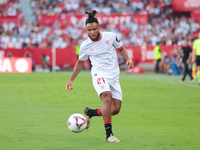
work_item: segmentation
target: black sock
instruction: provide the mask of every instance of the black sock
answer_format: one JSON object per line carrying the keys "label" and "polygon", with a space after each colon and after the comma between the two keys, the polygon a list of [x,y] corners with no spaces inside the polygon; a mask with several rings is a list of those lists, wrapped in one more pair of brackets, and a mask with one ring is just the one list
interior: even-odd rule
{"label": "black sock", "polygon": [[87,114],[90,118],[94,116],[99,116],[98,111],[100,109],[92,109],[88,111]]}
{"label": "black sock", "polygon": [[104,125],[106,132],[106,139],[111,136],[109,135],[112,134],[113,136],[112,130],[112,126],[109,122],[109,124],[104,124]]}

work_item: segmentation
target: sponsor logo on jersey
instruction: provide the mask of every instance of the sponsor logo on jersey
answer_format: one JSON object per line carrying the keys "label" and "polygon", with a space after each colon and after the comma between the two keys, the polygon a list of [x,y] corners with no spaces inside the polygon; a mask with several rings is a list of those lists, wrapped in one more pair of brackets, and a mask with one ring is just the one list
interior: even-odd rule
{"label": "sponsor logo on jersey", "polygon": [[89,49],[91,50],[89,51],[93,51],[93,47]]}
{"label": "sponsor logo on jersey", "polygon": [[110,44],[110,40],[106,40],[105,42],[108,46]]}

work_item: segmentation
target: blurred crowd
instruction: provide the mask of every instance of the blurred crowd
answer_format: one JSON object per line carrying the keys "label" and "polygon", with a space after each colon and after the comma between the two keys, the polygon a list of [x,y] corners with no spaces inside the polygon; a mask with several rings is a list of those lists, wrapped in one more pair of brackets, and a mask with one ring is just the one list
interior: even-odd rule
{"label": "blurred crowd", "polygon": [[174,49],[171,50],[171,57],[168,56],[167,53],[163,52],[165,53],[162,53],[162,57],[160,66],[159,66],[160,68],[159,69],[161,73],[170,74],[172,73],[172,68],[174,67],[170,66],[171,64],[175,65],[176,68],[174,69],[176,69],[180,72],[177,74],[179,74],[183,72],[183,67],[184,67],[182,62],[183,54],[182,47],[181,47],[176,44],[174,45]]}
{"label": "blurred crowd", "polygon": [[0,0],[0,16],[16,16],[16,15],[21,13],[21,6],[19,0]]}
{"label": "blurred crowd", "polygon": [[154,15],[159,15],[159,14],[164,12],[171,3],[171,0],[48,0],[50,1],[44,0],[31,0],[31,5],[36,15],[42,14],[53,15],[63,13],[75,14],[77,15],[81,14],[85,14],[85,11],[91,10],[97,10],[99,14],[100,13],[105,14],[117,13],[124,14],[136,13]]}
{"label": "blurred crowd", "polygon": [[[186,38],[183,42],[183,45],[174,44],[174,48],[172,50],[171,48],[170,54],[171,52],[170,57],[166,52],[162,52],[161,51],[162,55],[161,61],[159,65],[159,73],[171,74],[176,75],[182,74],[184,71],[184,67],[183,60],[184,54],[183,49],[187,47],[190,47],[192,51],[192,46],[189,45],[189,42]],[[192,72],[192,60],[191,58],[189,59],[188,57],[187,62],[189,71]],[[153,64],[156,65],[156,62]],[[162,47],[161,50],[162,51]],[[154,67],[156,67],[155,65]]]}
{"label": "blurred crowd", "polygon": [[[85,14],[85,11],[97,9],[98,13],[107,14],[119,13],[122,14],[132,14],[136,13],[143,14],[147,14],[149,19],[147,24],[143,25],[139,23],[129,22],[130,23],[125,22],[121,24],[101,24],[102,31],[110,31],[115,33],[125,46],[140,46],[144,41],[149,45],[156,45],[157,41],[164,45],[171,45],[175,44],[180,45],[184,45],[184,39],[187,39],[191,45],[195,38],[193,34],[200,30],[200,26],[195,19],[188,18],[184,16],[180,17],[170,17],[171,9],[171,0],[120,0],[116,1],[106,0],[31,0],[31,6],[35,15],[54,15],[63,13],[72,14]],[[18,48],[16,49],[37,47],[40,48],[53,47],[59,48],[74,47],[77,45],[82,43],[87,37],[85,26],[69,26],[71,25],[62,26],[60,22],[56,20],[53,25],[48,25],[44,26],[40,24],[30,24],[11,21],[10,22],[4,21],[0,27],[0,47],[5,48]],[[0,0],[0,4],[5,4],[0,7],[0,16],[16,14],[21,13],[20,4],[18,0]]]}

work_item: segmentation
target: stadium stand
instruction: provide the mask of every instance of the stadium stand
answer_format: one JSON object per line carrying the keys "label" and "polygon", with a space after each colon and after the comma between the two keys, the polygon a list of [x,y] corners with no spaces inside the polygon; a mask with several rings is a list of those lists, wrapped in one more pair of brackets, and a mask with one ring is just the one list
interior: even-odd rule
{"label": "stadium stand", "polygon": [[[20,4],[18,0],[9,0],[5,1],[2,1],[1,11],[0,12],[2,18],[0,35],[1,37],[1,48],[20,48],[35,47],[44,48],[53,46],[57,48],[65,48],[70,46],[72,47],[80,43],[87,38],[87,34],[85,33],[84,26],[73,26],[68,23],[68,21],[62,21],[59,19],[55,19],[57,15],[62,17],[63,14],[72,15],[83,15],[86,10],[96,9],[101,14],[107,15],[114,14],[133,14],[148,15],[148,23],[146,24],[136,23],[132,21],[118,24],[102,24],[102,30],[115,32],[124,44],[126,46],[140,46],[144,41],[149,45],[155,45],[158,40],[164,45],[171,45],[175,43],[182,45],[185,37],[187,37],[190,44],[194,41],[193,33],[196,33],[200,28],[199,24],[193,19],[183,16],[179,18],[168,17],[171,12],[170,0],[133,0],[115,1],[113,4],[112,1],[107,1],[99,0],[101,1],[79,0],[58,0],[31,0],[31,5],[33,12],[37,17],[38,24],[28,24],[22,21],[24,20],[19,21],[18,17],[21,13]],[[39,21],[38,17],[44,17],[43,22]],[[11,16],[17,19],[8,20]],[[51,17],[53,17],[53,22],[49,21]]]}

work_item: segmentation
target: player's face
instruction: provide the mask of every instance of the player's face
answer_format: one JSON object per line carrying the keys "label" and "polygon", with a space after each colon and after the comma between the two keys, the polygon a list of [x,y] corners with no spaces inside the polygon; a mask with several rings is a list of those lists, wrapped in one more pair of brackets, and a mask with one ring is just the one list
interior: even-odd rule
{"label": "player's face", "polygon": [[92,23],[87,23],[86,27],[88,35],[92,40],[99,40],[96,38],[100,38],[98,36],[100,31],[100,27],[98,23],[94,22]]}

